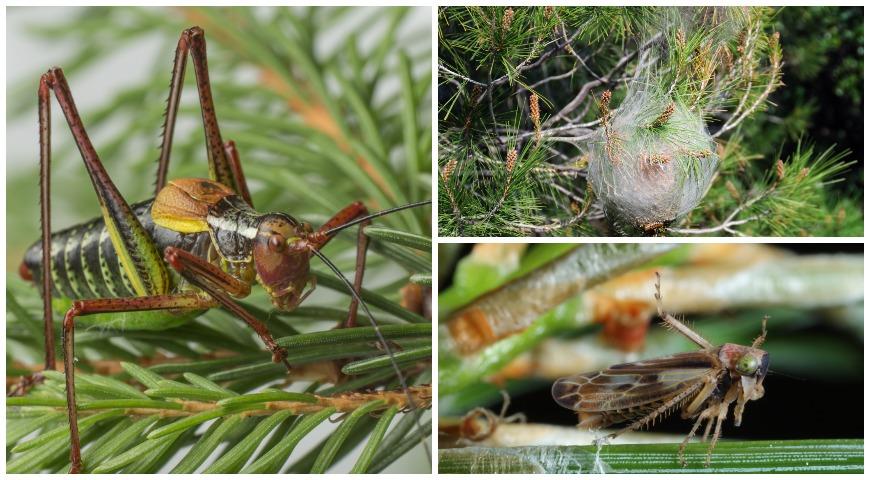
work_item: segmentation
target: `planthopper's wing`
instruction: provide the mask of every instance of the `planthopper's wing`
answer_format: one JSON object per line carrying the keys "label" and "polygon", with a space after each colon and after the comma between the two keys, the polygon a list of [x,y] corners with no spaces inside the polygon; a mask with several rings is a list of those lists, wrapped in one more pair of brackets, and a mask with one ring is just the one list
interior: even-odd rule
{"label": "planthopper's wing", "polygon": [[722,370],[716,355],[703,351],[685,353],[630,363],[614,365],[604,370],[558,379],[552,387],[552,396],[560,406],[579,412],[581,416],[581,426],[598,427],[632,419],[641,416],[671,398],[710,379],[712,375],[717,377]]}

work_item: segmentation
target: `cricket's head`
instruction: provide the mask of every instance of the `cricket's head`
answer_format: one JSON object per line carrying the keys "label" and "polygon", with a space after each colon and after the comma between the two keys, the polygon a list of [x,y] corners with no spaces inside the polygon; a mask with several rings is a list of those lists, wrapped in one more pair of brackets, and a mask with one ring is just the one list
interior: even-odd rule
{"label": "cricket's head", "polygon": [[732,384],[739,385],[737,403],[734,413],[735,417],[735,425],[739,426],[742,420],[742,413],[745,405],[748,401],[761,399],[765,393],[763,382],[769,367],[769,355],[766,351],[753,347],[749,347],[733,344],[726,344],[721,347],[719,354],[720,359],[728,369],[732,379]]}
{"label": "cricket's head", "polygon": [[261,218],[253,248],[253,259],[258,281],[270,295],[273,305],[281,311],[292,311],[304,298],[306,286],[310,279],[310,238],[312,230],[309,224],[299,222],[286,214],[270,213]]}

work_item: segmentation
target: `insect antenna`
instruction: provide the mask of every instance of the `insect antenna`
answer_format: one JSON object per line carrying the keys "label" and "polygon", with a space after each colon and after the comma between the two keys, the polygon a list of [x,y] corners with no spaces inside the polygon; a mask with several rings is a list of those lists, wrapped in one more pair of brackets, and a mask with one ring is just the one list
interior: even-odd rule
{"label": "insect antenna", "polygon": [[390,214],[396,212],[425,205],[431,204],[431,200],[420,201],[375,212],[355,219],[346,223],[330,229],[323,233],[327,236],[329,236],[337,232],[352,226],[362,223],[371,219]]}
{"label": "insect antenna", "polygon": [[[392,366],[396,373],[400,384],[407,397],[410,409],[413,413],[416,425],[418,429],[422,434],[423,429],[420,423],[420,415],[404,376],[395,359],[391,348],[382,333],[366,303],[354,289],[352,284],[342,272],[338,269],[336,265],[317,249],[310,250],[343,282],[352,296],[363,309],[371,324],[378,338],[389,358]],[[431,464],[431,459],[428,446],[424,450]],[[397,207],[398,209],[411,208],[407,205],[402,207]],[[425,437],[422,441],[426,444]],[[421,204],[428,203],[423,201]]]}
{"label": "insect antenna", "polygon": [[768,369],[768,374],[771,374],[785,377],[800,381],[807,381],[807,379],[805,378],[792,375],[772,370],[773,369]]}

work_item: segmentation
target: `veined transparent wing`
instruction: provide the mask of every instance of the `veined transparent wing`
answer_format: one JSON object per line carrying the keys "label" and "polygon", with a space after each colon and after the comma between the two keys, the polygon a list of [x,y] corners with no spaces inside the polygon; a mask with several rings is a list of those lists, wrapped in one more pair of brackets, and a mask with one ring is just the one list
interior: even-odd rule
{"label": "veined transparent wing", "polygon": [[552,395],[556,402],[563,407],[582,413],[587,412],[623,412],[604,422],[597,422],[597,426],[632,417],[639,413],[705,381],[712,374],[718,375],[722,370],[719,360],[715,355],[705,351],[697,351],[612,366],[604,370],[558,379],[552,387]]}

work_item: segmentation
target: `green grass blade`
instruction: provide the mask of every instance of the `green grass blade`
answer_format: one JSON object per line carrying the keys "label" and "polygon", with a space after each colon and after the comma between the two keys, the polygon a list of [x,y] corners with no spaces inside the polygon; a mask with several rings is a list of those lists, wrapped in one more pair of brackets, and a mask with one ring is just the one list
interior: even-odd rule
{"label": "green grass blade", "polygon": [[687,467],[681,467],[677,456],[678,444],[609,445],[602,448],[598,459],[595,446],[568,446],[501,448],[472,447],[439,450],[439,473],[556,473],[565,474],[598,472],[595,461],[600,460],[603,471],[609,473],[793,473],[862,473],[864,468],[863,439],[848,440],[743,441],[720,441],[712,455],[709,468],[704,466],[708,445],[698,443],[689,444],[686,450]]}

